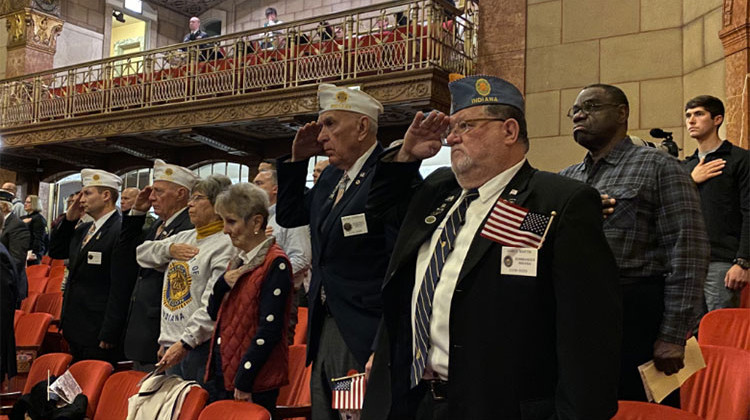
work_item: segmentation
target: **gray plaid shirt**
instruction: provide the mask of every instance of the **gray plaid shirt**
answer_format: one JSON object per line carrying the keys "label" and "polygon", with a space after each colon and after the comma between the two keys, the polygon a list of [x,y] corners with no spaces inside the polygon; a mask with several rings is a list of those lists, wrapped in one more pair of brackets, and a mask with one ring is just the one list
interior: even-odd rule
{"label": "gray plaid shirt", "polygon": [[709,244],[700,207],[699,197],[694,183],[676,159],[654,148],[634,146],[627,136],[605,157],[595,164],[589,152],[583,162],[560,171],[562,175],[587,183],[616,200],[614,213],[604,220],[603,226],[610,246],[618,262],[622,279],[665,276],[664,316],[658,337],[665,341],[682,344],[695,326],[702,308],[703,288],[710,256]]}

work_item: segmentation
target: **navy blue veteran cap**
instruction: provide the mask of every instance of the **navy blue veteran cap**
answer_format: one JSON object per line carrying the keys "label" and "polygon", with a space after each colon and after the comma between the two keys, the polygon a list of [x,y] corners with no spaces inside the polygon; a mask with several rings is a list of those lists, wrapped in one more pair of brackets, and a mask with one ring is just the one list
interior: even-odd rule
{"label": "navy blue veteran cap", "polygon": [[507,105],[512,106],[524,113],[524,100],[520,91],[512,84],[505,80],[493,76],[481,75],[463,77],[448,84],[452,96],[451,115],[468,107],[483,105]]}
{"label": "navy blue veteran cap", "polygon": [[14,198],[14,195],[11,193],[4,190],[0,190],[0,201],[5,201],[11,203]]}

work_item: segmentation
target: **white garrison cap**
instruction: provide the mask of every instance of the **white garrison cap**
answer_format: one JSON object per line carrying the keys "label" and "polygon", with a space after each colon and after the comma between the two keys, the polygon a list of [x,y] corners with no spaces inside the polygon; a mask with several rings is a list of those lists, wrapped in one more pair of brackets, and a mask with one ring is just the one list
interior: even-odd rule
{"label": "white garrison cap", "polygon": [[331,110],[340,110],[358,113],[366,115],[377,121],[379,114],[383,113],[384,108],[381,103],[369,95],[357,89],[340,87],[330,84],[320,84],[318,87],[318,98],[320,106],[320,113]]}
{"label": "white garrison cap", "polygon": [[188,190],[192,190],[193,186],[199,181],[199,177],[192,171],[184,167],[172,164],[168,164],[160,159],[156,159],[154,163],[153,174],[154,181],[166,181],[174,183],[187,188]]}
{"label": "white garrison cap", "polygon": [[117,175],[98,169],[83,169],[80,174],[83,187],[96,186],[113,188],[118,191],[121,189],[122,179]]}

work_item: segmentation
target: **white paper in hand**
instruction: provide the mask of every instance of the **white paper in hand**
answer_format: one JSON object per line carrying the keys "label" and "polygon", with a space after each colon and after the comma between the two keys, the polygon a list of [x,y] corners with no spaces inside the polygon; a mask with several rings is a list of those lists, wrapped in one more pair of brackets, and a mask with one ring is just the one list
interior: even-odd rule
{"label": "white paper in hand", "polygon": [[705,362],[699,345],[695,337],[692,337],[686,342],[684,363],[685,365],[681,370],[674,374],[669,376],[658,370],[654,365],[653,360],[646,363],[638,367],[644,386],[647,398],[651,402],[659,403],[671,393],[678,388],[697,371],[706,367]]}
{"label": "white paper in hand", "polygon": [[70,371],[67,371],[55,380],[49,387],[49,391],[57,395],[68,404],[72,403],[76,396],[82,393],[82,390]]}

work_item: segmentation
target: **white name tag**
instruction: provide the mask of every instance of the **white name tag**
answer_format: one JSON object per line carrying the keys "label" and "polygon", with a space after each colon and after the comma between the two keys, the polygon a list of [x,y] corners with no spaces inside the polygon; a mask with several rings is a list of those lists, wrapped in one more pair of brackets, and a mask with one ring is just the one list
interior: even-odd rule
{"label": "white name tag", "polygon": [[101,252],[89,251],[88,254],[87,258],[87,262],[88,264],[97,265],[101,265],[102,263],[102,254]]}
{"label": "white name tag", "polygon": [[512,275],[536,277],[537,273],[538,254],[538,250],[533,248],[502,247],[501,275]]}
{"label": "white name tag", "polygon": [[354,236],[368,233],[366,218],[364,213],[360,213],[360,214],[345,216],[341,218],[343,233],[345,237]]}

